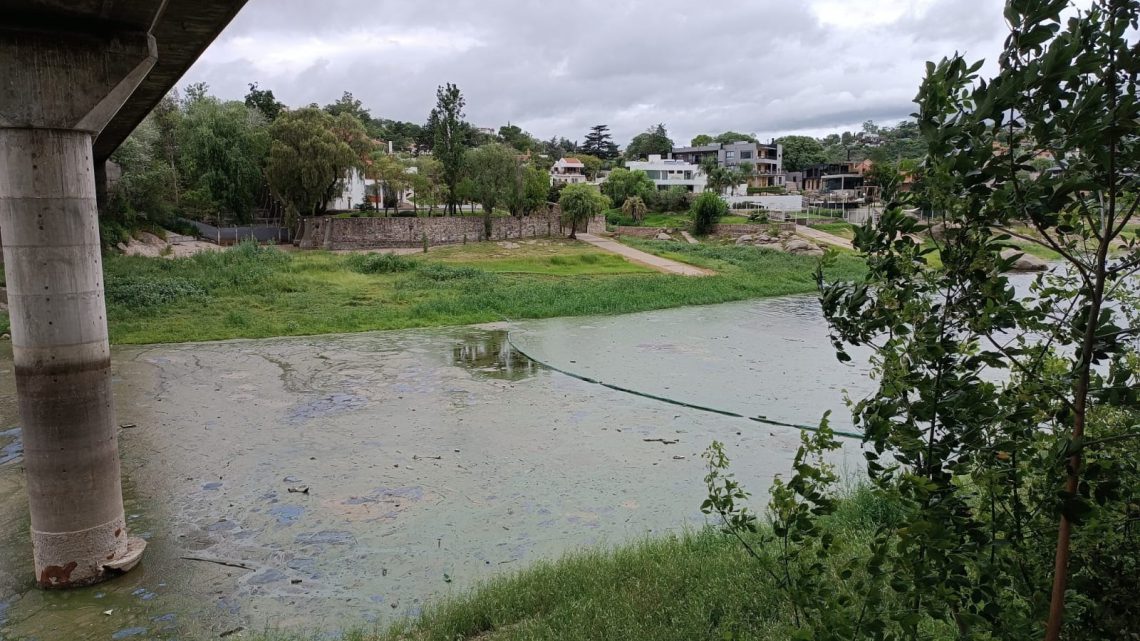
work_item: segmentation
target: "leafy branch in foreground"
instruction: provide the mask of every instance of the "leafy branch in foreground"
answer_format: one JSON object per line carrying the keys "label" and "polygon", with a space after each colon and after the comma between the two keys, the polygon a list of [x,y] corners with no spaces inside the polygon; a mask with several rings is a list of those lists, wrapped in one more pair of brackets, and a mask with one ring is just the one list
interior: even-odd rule
{"label": "leafy branch in foreground", "polygon": [[[979,80],[980,64],[956,56],[928,64],[915,115],[928,150],[919,194],[900,195],[877,224],[857,229],[854,245],[867,259],[868,275],[856,283],[828,283],[819,272],[820,299],[840,361],[869,350],[878,390],[853,406],[853,419],[863,431],[869,490],[899,506],[899,517],[880,528],[870,549],[855,551],[852,577],[883,575],[889,590],[862,592],[862,603],[850,604],[851,586],[802,598],[816,576],[808,555],[839,553],[810,523],[815,512],[797,512],[790,548],[784,585],[795,606],[801,638],[835,638],[836,615],[853,626],[843,639],[1135,639],[1140,608],[1133,595],[1140,593],[1140,463],[1137,328],[1137,171],[1140,167],[1140,106],[1136,94],[1140,52],[1131,41],[1140,19],[1140,1],[1102,0],[1063,19],[1070,8],[1064,0],[1007,3],[1009,31],[996,78]],[[1051,248],[1061,261],[1029,283],[1006,276],[1017,258],[1013,228]],[[926,203],[943,232],[919,243],[928,226],[902,209],[912,200]],[[772,499],[777,510],[789,508],[777,482]],[[1037,167],[1044,158],[1053,162],[1046,172]],[[936,253],[942,267],[930,268]]]}

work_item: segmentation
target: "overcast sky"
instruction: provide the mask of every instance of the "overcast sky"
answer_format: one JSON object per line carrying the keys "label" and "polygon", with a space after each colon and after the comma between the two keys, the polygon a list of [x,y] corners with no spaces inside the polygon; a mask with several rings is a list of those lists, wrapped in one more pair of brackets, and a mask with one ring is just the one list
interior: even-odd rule
{"label": "overcast sky", "polygon": [[192,69],[181,84],[203,80],[222,98],[241,98],[255,81],[291,106],[332,102],[348,89],[377,116],[423,123],[434,102],[437,85],[456,82],[467,98],[467,119],[477,126],[495,128],[510,121],[544,140],[556,135],[580,141],[591,124],[608,123],[620,145],[654,123],[665,122],[675,142],[686,142],[697,134],[736,130],[766,138],[791,133],[821,134],[858,127],[865,119],[887,124],[910,115],[925,61],[960,52],[992,62],[1006,34],[1001,0],[566,0],[252,0]]}

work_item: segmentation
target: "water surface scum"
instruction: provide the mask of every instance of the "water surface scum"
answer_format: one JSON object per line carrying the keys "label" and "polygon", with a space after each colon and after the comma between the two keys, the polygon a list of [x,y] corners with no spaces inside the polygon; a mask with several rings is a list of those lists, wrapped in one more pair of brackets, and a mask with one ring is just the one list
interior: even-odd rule
{"label": "water surface scum", "polygon": [[[739,477],[760,493],[787,465],[799,440],[799,432],[744,422],[624,394],[535,366],[510,350],[501,329],[456,328],[335,336],[114,349],[113,363],[120,442],[129,528],[150,541],[142,566],[128,574],[90,589],[47,593],[34,589],[18,429],[0,433],[0,639],[210,639],[239,628],[297,627],[330,631],[417,614],[430,599],[470,587],[484,578],[586,546],[610,545],[669,529],[700,526],[704,470],[699,454],[714,438],[727,443]],[[17,424],[9,351],[0,364],[0,426]],[[593,349],[587,330],[573,337],[583,354]]]}

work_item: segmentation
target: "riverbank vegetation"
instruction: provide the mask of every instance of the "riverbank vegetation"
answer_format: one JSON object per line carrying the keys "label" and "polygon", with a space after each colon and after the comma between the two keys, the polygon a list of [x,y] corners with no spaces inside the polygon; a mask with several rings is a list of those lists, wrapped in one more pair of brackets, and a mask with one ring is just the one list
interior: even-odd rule
{"label": "riverbank vegetation", "polygon": [[[483,243],[435,249],[428,253],[403,256],[317,252],[296,253],[249,245],[177,259],[157,259],[111,255],[105,260],[109,328],[113,343],[181,342],[349,332],[480,323],[514,319],[625,313],[687,305],[707,304],[812,291],[815,260],[749,248],[696,246],[675,249],[684,260],[714,267],[719,274],[704,279],[655,273],[583,244],[546,240],[526,243]],[[836,278],[856,278],[864,268],[859,258],[844,255],[829,272]]]}

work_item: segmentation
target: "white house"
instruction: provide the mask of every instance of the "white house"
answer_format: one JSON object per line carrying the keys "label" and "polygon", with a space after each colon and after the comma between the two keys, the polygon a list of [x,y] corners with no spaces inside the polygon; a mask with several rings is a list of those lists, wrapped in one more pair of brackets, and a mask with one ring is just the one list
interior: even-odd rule
{"label": "white house", "polygon": [[[328,204],[327,211],[351,211],[363,202],[370,202],[382,209],[383,196],[386,189],[381,185],[378,201],[375,185],[377,181],[366,177],[356,169],[351,169],[342,181],[343,188],[340,194]],[[415,200],[415,190],[408,184],[396,197],[400,207],[410,207]],[[410,175],[418,173],[418,167],[408,167],[405,172]]]}
{"label": "white house", "polygon": [[631,161],[626,163],[626,167],[630,170],[639,170],[645,172],[656,185],[658,190],[668,190],[674,187],[681,187],[690,192],[703,192],[707,184],[707,178],[698,165],[682,160],[664,159],[659,155],[650,155],[646,161]]}
{"label": "white house", "polygon": [[365,202],[368,187],[373,181],[365,179],[364,174],[353,168],[342,181],[343,189],[338,197],[330,202],[327,209],[331,211],[346,211],[351,210],[361,203]]}
{"label": "white house", "polygon": [[563,158],[555,162],[550,171],[552,185],[565,184],[577,184],[587,182],[587,178],[584,165],[580,160],[573,158]]}

